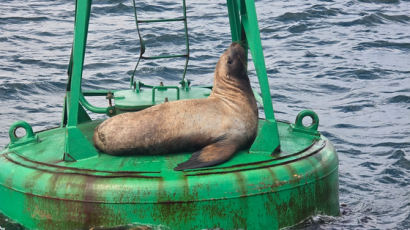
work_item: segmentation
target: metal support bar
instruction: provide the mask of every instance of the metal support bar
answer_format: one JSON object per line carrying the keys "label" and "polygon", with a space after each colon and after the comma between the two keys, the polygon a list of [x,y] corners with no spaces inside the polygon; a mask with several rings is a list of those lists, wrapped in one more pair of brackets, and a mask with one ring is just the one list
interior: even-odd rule
{"label": "metal support bar", "polygon": [[78,123],[78,107],[80,98],[81,90],[82,73],[83,69],[84,60],[86,43],[88,31],[89,17],[90,16],[91,0],[78,0],[76,6],[76,15],[74,35],[73,50],[73,59],[74,61],[72,67],[72,74],[70,84],[70,92],[68,102],[68,117],[67,126],[76,126]]}
{"label": "metal support bar", "polygon": [[240,20],[238,3],[236,0],[227,0],[228,13],[230,20],[229,19],[230,24],[232,41],[241,41],[241,30],[242,28]]}
{"label": "metal support bar", "polygon": [[149,57],[143,56],[141,56],[141,59],[151,60],[160,59],[171,58],[186,57],[189,55],[187,54],[182,54],[180,55],[169,55],[153,56]]}
{"label": "metal support bar", "polygon": [[179,17],[177,18],[163,19],[159,19],[143,20],[137,20],[137,23],[148,23],[163,22],[168,22],[179,21],[183,21],[187,19],[184,17]]}
{"label": "metal support bar", "polygon": [[110,108],[111,107],[98,107],[91,104],[87,101],[83,95],[81,95],[80,99],[81,105],[83,105],[86,109],[91,111],[95,113],[100,113],[107,114],[107,113]]}
{"label": "metal support bar", "polygon": [[[184,83],[187,70],[189,59],[190,52],[189,45],[188,28],[187,20],[186,9],[186,0],[183,0],[183,16],[185,20],[184,21],[184,30],[185,38],[186,48],[186,52],[187,56],[186,57],[186,61],[184,67],[183,75],[182,76],[182,80],[180,80]],[[189,86],[187,85],[183,86],[186,88]]]}
{"label": "metal support bar", "polygon": [[265,116],[268,121],[276,122],[274,115],[268,79],[267,75],[265,62],[260,37],[259,28],[257,20],[255,5],[253,0],[240,0],[246,4],[246,14],[242,15],[242,24],[246,33],[246,36],[248,41],[248,45],[252,55],[261,90],[263,101]]}
{"label": "metal support bar", "polygon": [[105,90],[91,90],[83,91],[83,96],[106,96],[108,92],[112,92],[114,93],[117,91],[115,90],[109,90],[103,89]]}
{"label": "metal support bar", "polygon": [[262,128],[250,149],[251,153],[263,152],[266,153],[273,153],[278,151],[280,146],[279,134],[276,121],[274,115],[269,85],[261,42],[255,7],[254,0],[227,0],[228,11],[230,22],[232,41],[240,41],[245,49],[250,49],[259,83],[261,89],[262,97],[257,100],[263,104],[265,115],[267,121]]}
{"label": "metal support bar", "polygon": [[76,0],[76,9],[74,35],[74,39],[72,51],[72,57],[69,68],[69,86],[67,89],[66,100],[64,108],[65,110],[65,117],[62,122],[66,122],[66,126],[64,153],[63,159],[67,161],[74,161],[99,155],[98,153],[82,132],[77,126],[80,122],[91,119],[89,117],[80,103],[81,97],[83,97],[81,89],[82,76],[86,44],[90,14],[91,4],[92,0]]}

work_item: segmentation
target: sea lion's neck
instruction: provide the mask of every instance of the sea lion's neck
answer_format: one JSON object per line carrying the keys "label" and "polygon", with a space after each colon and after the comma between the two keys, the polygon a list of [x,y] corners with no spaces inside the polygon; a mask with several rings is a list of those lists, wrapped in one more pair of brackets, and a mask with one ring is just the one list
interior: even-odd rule
{"label": "sea lion's neck", "polygon": [[214,84],[212,91],[211,97],[220,98],[224,100],[224,101],[233,102],[243,101],[241,102],[249,101],[250,105],[253,106],[254,101],[248,99],[250,98],[254,99],[253,91],[252,91],[249,79],[246,75],[239,78],[232,76],[218,76],[216,71],[215,75]]}
{"label": "sea lion's neck", "polygon": [[216,78],[214,82],[213,90],[212,91],[212,95],[217,96],[234,96],[241,95],[248,96],[248,94],[252,92],[249,80],[248,78],[244,79],[235,79],[227,77],[228,78],[218,79]]}

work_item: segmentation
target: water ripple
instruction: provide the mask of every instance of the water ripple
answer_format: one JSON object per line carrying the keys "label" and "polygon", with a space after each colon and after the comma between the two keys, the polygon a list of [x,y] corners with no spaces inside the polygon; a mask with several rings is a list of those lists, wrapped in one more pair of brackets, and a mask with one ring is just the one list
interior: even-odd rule
{"label": "water ripple", "polygon": [[391,103],[403,103],[410,104],[410,96],[404,95],[398,95],[393,97],[392,97],[388,99],[388,102]]}
{"label": "water ripple", "polygon": [[46,17],[29,17],[25,16],[19,17],[13,16],[15,17],[0,17],[0,25],[3,24],[24,24],[30,22],[38,22],[50,20],[50,18]]}
{"label": "water ripple", "polygon": [[335,16],[339,14],[345,14],[340,9],[332,8],[327,8],[323,6],[319,5],[316,5],[302,12],[298,12],[294,13],[290,12],[287,12],[281,15],[276,18],[278,21],[286,22],[297,21],[307,21],[311,19],[324,18],[331,16]]}
{"label": "water ripple", "polygon": [[403,50],[410,50],[410,43],[404,42],[389,42],[391,41],[377,40],[379,41],[369,42],[362,42],[358,44],[354,49],[361,50],[368,48],[385,48]]}
{"label": "water ripple", "polygon": [[400,0],[357,0],[360,2],[368,3],[383,4],[396,4],[400,2]]}

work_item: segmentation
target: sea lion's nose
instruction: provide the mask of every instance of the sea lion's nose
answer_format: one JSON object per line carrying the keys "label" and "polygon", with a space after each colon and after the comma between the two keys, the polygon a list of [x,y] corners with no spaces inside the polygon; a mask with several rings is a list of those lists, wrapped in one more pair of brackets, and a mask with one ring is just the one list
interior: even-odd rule
{"label": "sea lion's nose", "polygon": [[241,47],[239,43],[233,42],[230,46],[230,48],[236,49],[234,48],[240,48]]}
{"label": "sea lion's nose", "polygon": [[228,53],[231,58],[233,59],[239,57],[239,58],[243,58],[244,54],[244,50],[242,46],[238,43],[235,42],[231,44],[228,50],[229,53]]}

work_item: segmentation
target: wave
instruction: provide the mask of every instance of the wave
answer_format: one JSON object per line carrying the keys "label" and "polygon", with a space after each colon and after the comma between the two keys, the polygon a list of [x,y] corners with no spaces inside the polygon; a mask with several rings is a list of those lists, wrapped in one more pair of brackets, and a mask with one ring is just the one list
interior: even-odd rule
{"label": "wave", "polygon": [[335,16],[339,14],[345,14],[342,10],[334,8],[327,8],[323,6],[319,5],[316,5],[302,12],[298,12],[294,13],[290,12],[287,12],[277,17],[276,20],[283,22],[301,21],[305,21],[320,18],[324,18],[332,16]]}
{"label": "wave", "polygon": [[3,24],[24,24],[30,22],[35,22],[46,21],[50,20],[50,18],[42,16],[38,17],[26,17],[28,16],[22,17],[14,16],[12,17],[0,17],[0,25]]}
{"label": "wave", "polygon": [[377,166],[381,166],[383,164],[379,163],[366,161],[366,162],[361,163],[360,166],[362,166],[371,170],[376,170],[377,168]]}
{"label": "wave", "polygon": [[362,50],[368,48],[385,48],[394,49],[403,50],[407,51],[410,50],[410,43],[402,42],[393,42],[382,40],[377,40],[379,41],[367,42],[363,42],[359,43],[356,47],[353,47],[357,50]]}
{"label": "wave", "polygon": [[331,108],[336,109],[340,111],[341,112],[347,113],[356,112],[360,111],[366,108],[371,108],[375,107],[375,105],[370,103],[366,103],[366,104],[353,105],[335,106]]}
{"label": "wave", "polygon": [[370,14],[372,15],[368,15],[361,17],[361,18],[350,21],[341,22],[335,23],[338,25],[347,27],[350,26],[364,25],[369,26],[374,26],[378,24],[382,24],[384,23],[383,18],[379,16],[376,14]]}
{"label": "wave", "polygon": [[124,3],[120,3],[115,5],[95,6],[93,7],[91,13],[93,14],[105,16],[105,14],[116,14],[129,13],[127,14],[133,13],[133,7],[128,5],[122,4]]}
{"label": "wave", "polygon": [[391,15],[380,13],[374,13],[367,15],[363,16],[358,19],[351,20],[351,21],[338,22],[335,24],[342,26],[355,26],[360,25],[371,26],[375,26],[379,24],[384,24],[390,22],[397,22],[405,24],[409,22],[410,22],[410,17],[406,15]]}
{"label": "wave", "polygon": [[360,129],[364,128],[361,126],[357,126],[352,124],[348,124],[342,123],[341,124],[337,124],[333,126],[334,128],[343,129],[343,128],[346,129]]}
{"label": "wave", "polygon": [[410,16],[406,15],[389,15],[381,13],[378,13],[376,14],[383,18],[389,21],[393,22],[406,23],[410,22]]}
{"label": "wave", "polygon": [[3,100],[12,99],[16,99],[16,97],[21,97],[33,94],[40,95],[44,95],[46,92],[51,93],[60,92],[64,92],[66,87],[66,80],[58,81],[42,81],[38,80],[40,81],[26,83],[24,82],[18,82],[20,83],[14,82],[10,83],[6,82],[0,84],[0,99]]}
{"label": "wave", "polygon": [[380,143],[374,144],[370,147],[384,147],[399,148],[401,149],[406,148],[410,148],[410,142],[382,142]]}
{"label": "wave", "polygon": [[393,162],[393,166],[394,166],[405,169],[405,170],[409,170],[410,172],[410,161],[403,156],[404,157],[402,157],[394,163]]}
{"label": "wave", "polygon": [[385,69],[376,68],[370,69],[353,69],[342,67],[337,67],[335,68],[327,71],[323,73],[320,73],[315,76],[315,78],[323,78],[329,76],[336,76],[339,78],[352,78],[364,80],[373,80],[381,78],[384,76],[391,74],[393,71]]}
{"label": "wave", "polygon": [[309,30],[309,29],[308,25],[304,24],[297,24],[299,25],[294,25],[288,28],[288,31],[292,33],[302,33],[308,30]]}
{"label": "wave", "polygon": [[391,103],[405,103],[410,104],[410,96],[402,95],[398,95],[393,97],[392,97],[388,99],[388,102]]}
{"label": "wave", "polygon": [[360,2],[368,3],[383,4],[396,4],[400,2],[400,0],[357,0]]}
{"label": "wave", "polygon": [[28,58],[15,57],[14,62],[25,65],[25,66],[34,65],[35,65],[42,68],[53,68],[61,70],[67,68],[67,64],[57,64],[53,62],[48,62],[41,60],[36,59]]}

